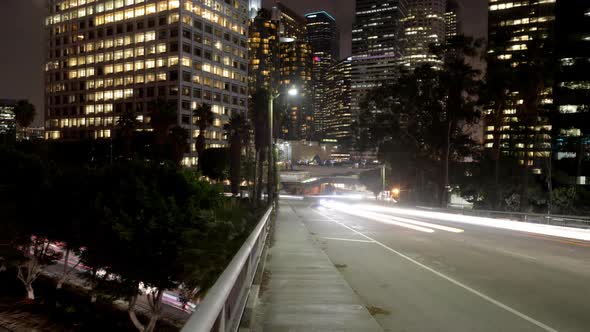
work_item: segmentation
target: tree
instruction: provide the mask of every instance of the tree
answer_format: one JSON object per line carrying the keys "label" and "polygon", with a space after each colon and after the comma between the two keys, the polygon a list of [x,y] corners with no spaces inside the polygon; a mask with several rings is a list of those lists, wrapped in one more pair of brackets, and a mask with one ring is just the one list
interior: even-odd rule
{"label": "tree", "polygon": [[148,104],[148,108],[150,112],[150,123],[154,132],[155,142],[158,148],[159,157],[161,158],[163,154],[163,147],[168,137],[171,128],[178,123],[177,105],[175,101],[159,98],[153,101]]}
{"label": "tree", "polygon": [[0,175],[0,199],[3,209],[2,223],[0,223],[0,256],[6,264],[15,265],[17,272],[17,277],[24,285],[28,300],[35,300],[35,295],[33,285],[45,267],[52,264],[61,256],[50,247],[52,240],[52,226],[46,222],[42,211],[46,211],[46,199],[52,193],[49,181],[49,174],[47,169],[39,158],[12,150],[0,151],[0,160],[5,167]]}
{"label": "tree", "polygon": [[197,138],[196,144],[196,148],[198,156],[198,170],[202,169],[202,158],[206,147],[205,130],[213,124],[215,118],[210,104],[201,104],[193,111],[193,116],[197,118],[196,122],[199,129],[199,134]]}
{"label": "tree", "polygon": [[225,148],[209,148],[204,151],[202,155],[203,159],[201,169],[202,174],[214,180],[222,181],[228,178],[230,164],[229,166],[230,154],[229,149]]}
{"label": "tree", "polygon": [[518,133],[521,138],[523,163],[522,174],[522,181],[520,197],[520,207],[523,212],[527,211],[530,205],[529,196],[529,183],[532,176],[530,167],[533,161],[530,155],[535,153],[540,147],[539,141],[543,141],[542,136],[548,132],[544,131],[538,131],[537,127],[546,123],[548,111],[541,100],[547,96],[547,88],[552,86],[554,62],[550,51],[552,46],[550,44],[551,38],[546,38],[550,41],[542,41],[538,38],[529,43],[526,51],[527,55],[527,61],[519,63],[515,70],[516,76],[514,82],[514,86],[522,103],[516,107],[516,114],[519,120],[518,126]]}
{"label": "tree", "polygon": [[36,112],[34,105],[25,100],[20,100],[17,104],[13,111],[15,115],[15,119],[17,124],[23,131],[23,135],[26,139],[26,129],[31,125],[35,118]]}
{"label": "tree", "polygon": [[136,130],[141,124],[134,112],[130,110],[126,110],[119,118],[116,123],[121,137],[123,139],[124,157],[130,159],[133,153],[132,149],[134,134]]}
{"label": "tree", "polygon": [[246,121],[243,115],[239,113],[234,113],[227,124],[224,127],[230,148],[230,173],[231,191],[234,196],[237,196],[240,192],[240,188],[241,178],[240,173],[241,169],[242,137],[247,134],[245,127]]}
{"label": "tree", "polygon": [[366,171],[359,174],[359,180],[361,184],[362,184],[377,197],[383,190],[383,186],[382,169],[378,168],[372,170]]}
{"label": "tree", "polygon": [[432,47],[432,52],[443,59],[443,67],[440,73],[440,87],[444,89],[444,108],[442,121],[444,126],[444,144],[442,156],[443,162],[442,176],[444,180],[441,190],[441,205],[445,207],[448,203],[450,191],[450,163],[454,147],[454,138],[466,142],[465,132],[463,126],[476,123],[480,115],[476,107],[479,70],[474,69],[465,59],[478,56],[483,41],[460,35],[451,38],[445,45]]}
{"label": "tree", "polygon": [[253,122],[254,132],[254,143],[256,151],[256,159],[255,176],[256,182],[254,190],[254,195],[257,206],[261,201],[262,193],[263,171],[263,166],[267,155],[266,151],[270,144],[268,116],[268,106],[270,94],[266,89],[258,89],[252,97],[253,99],[250,118]]}
{"label": "tree", "polygon": [[170,130],[169,137],[171,159],[175,165],[180,166],[185,153],[189,150],[189,144],[188,142],[189,138],[189,133],[186,129],[179,126],[175,126]]}
{"label": "tree", "polygon": [[501,180],[500,176],[501,172],[500,168],[502,163],[501,129],[504,125],[504,111],[509,102],[510,94],[510,88],[513,78],[512,70],[505,63],[489,60],[485,79],[479,90],[480,102],[478,102],[489,110],[484,117],[485,126],[493,126],[493,145],[490,151],[491,161],[494,165],[493,180],[494,178],[491,209],[498,209],[501,205],[501,189],[500,184]]}

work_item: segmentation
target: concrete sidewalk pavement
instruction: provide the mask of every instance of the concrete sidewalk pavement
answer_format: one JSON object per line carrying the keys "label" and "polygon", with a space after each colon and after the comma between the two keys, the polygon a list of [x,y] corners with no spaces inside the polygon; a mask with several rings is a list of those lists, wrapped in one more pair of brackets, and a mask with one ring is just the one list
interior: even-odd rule
{"label": "concrete sidewalk pavement", "polygon": [[262,286],[259,302],[254,311],[253,331],[294,331],[383,331],[362,302],[327,256],[313,239],[306,227],[287,201],[281,201],[277,218],[273,245],[270,249],[265,268],[267,284]]}

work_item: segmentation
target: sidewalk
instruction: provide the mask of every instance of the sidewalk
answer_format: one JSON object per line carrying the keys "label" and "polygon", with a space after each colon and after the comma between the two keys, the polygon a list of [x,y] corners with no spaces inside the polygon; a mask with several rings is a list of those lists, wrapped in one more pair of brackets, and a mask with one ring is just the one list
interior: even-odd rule
{"label": "sidewalk", "polygon": [[281,201],[274,236],[274,246],[270,249],[265,268],[265,274],[269,280],[262,288],[259,302],[255,309],[255,316],[252,330],[257,332],[308,331],[383,331],[327,256],[313,240],[307,229],[287,201]]}

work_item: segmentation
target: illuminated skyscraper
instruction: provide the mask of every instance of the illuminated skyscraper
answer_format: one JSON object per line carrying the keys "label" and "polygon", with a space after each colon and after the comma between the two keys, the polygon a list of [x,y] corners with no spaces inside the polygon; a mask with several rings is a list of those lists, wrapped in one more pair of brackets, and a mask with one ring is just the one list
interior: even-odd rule
{"label": "illuminated skyscraper", "polygon": [[310,44],[313,55],[313,65],[312,76],[313,84],[312,91],[313,95],[312,112],[314,119],[314,135],[316,139],[321,139],[325,137],[327,128],[327,103],[328,81],[327,77],[329,68],[338,61],[340,47],[339,38],[340,38],[335,19],[328,12],[323,11],[306,14],[305,16],[307,20],[307,39]]}
{"label": "illuminated skyscraper", "polygon": [[556,161],[556,167],[568,176],[568,184],[590,185],[590,1],[564,1],[556,2],[556,56],[558,69],[555,81],[555,100],[556,110],[553,119],[553,157]]}
{"label": "illuminated skyscraper", "polygon": [[[489,3],[488,51],[489,55],[488,68],[501,67],[507,67],[511,71],[517,71],[521,64],[527,65],[531,62],[550,61],[554,48],[555,1],[515,2],[508,0],[494,0]],[[535,173],[541,173],[546,167],[546,158],[550,156],[551,141],[550,132],[551,126],[546,115],[542,112],[534,117],[534,121],[530,121],[531,116],[527,115],[528,124],[523,123],[522,113],[525,96],[521,96],[518,89],[514,87],[508,87],[508,99],[500,109],[496,111],[492,106],[485,111],[498,121],[486,123],[484,138],[486,148],[499,150],[502,155],[509,155],[517,158]],[[539,93],[537,106],[541,111],[551,109],[553,104],[552,87],[545,85]]]}
{"label": "illuminated skyscraper", "polygon": [[252,94],[258,89],[261,88],[271,91],[278,88],[278,83],[280,78],[279,65],[279,22],[278,17],[273,17],[272,11],[265,9],[261,9],[256,16],[250,23],[248,40],[249,54],[249,89]]}
{"label": "illuminated skyscraper", "polygon": [[444,43],[446,30],[445,15],[447,7],[447,0],[408,0],[408,7],[407,16],[403,19],[404,25],[404,39],[405,43],[404,58],[404,64],[412,70],[417,67],[423,64],[428,64],[435,67],[440,67],[442,64],[442,60],[430,53],[429,48],[431,44],[439,44]]}
{"label": "illuminated skyscraper", "polygon": [[[312,89],[312,50],[307,38],[306,20],[287,7],[279,3],[277,7],[280,13],[280,54],[279,58],[280,74],[279,92],[283,95],[278,102],[280,106],[276,110],[283,110],[283,120],[281,124],[282,137],[290,140],[311,139],[313,134]],[[290,98],[286,93],[292,86],[300,92],[297,96]]]}
{"label": "illuminated skyscraper", "polygon": [[191,132],[191,153],[183,160],[184,164],[196,164],[195,139],[199,133],[191,112],[200,104],[210,104],[215,115],[214,125],[204,133],[209,147],[225,146],[223,125],[232,113],[247,111],[247,26],[249,15],[249,0],[214,1],[184,0],[115,0],[77,1],[49,0],[50,13],[46,21],[48,47],[46,69],[46,138],[72,140],[84,138],[104,138],[112,136],[119,116],[125,111],[133,111],[146,129],[150,127],[149,102],[159,97],[175,102],[178,109],[178,124]]}
{"label": "illuminated skyscraper", "polygon": [[360,109],[360,103],[368,91],[396,78],[398,73],[404,49],[403,44],[403,20],[406,16],[407,0],[399,0],[379,1],[375,0],[356,0],[356,14],[352,37],[351,80],[351,110],[353,121],[357,120]]}
{"label": "illuminated skyscraper", "polygon": [[326,107],[325,138],[329,140],[336,140],[337,143],[350,146],[353,133],[352,131],[353,119],[351,106],[352,98],[351,82],[352,74],[352,63],[350,58],[341,61],[331,66],[328,71],[326,76],[328,84],[326,95]]}
{"label": "illuminated skyscraper", "polygon": [[6,134],[10,134],[14,135],[16,128],[15,115],[13,111],[14,107],[18,104],[16,100],[6,99],[0,99],[0,135]]}
{"label": "illuminated skyscraper", "polygon": [[446,11],[444,15],[445,25],[445,37],[447,40],[458,35],[460,30],[460,26],[458,17],[459,15],[459,7],[455,0],[447,0]]}

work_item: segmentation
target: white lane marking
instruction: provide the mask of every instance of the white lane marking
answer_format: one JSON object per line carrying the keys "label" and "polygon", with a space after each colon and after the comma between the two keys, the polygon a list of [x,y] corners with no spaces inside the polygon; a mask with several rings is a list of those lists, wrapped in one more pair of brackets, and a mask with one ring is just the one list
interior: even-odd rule
{"label": "white lane marking", "polygon": [[338,238],[327,237],[323,237],[323,239],[339,241],[359,242],[364,243],[374,243],[374,241],[360,240],[356,239]]}
{"label": "white lane marking", "polygon": [[391,252],[412,263],[446,280],[491,303],[545,330],[549,332],[558,332],[557,330],[513,308],[478,291],[450,277],[423,264],[402,253],[397,251],[378,241],[368,236],[353,229],[329,216],[314,210],[318,214],[337,224],[354,232],[359,235],[372,241],[376,244]]}
{"label": "white lane marking", "polygon": [[506,250],[501,249],[497,249],[497,251],[510,255],[515,256],[532,260],[537,260],[537,258],[527,255],[514,252]]}

